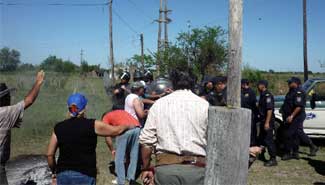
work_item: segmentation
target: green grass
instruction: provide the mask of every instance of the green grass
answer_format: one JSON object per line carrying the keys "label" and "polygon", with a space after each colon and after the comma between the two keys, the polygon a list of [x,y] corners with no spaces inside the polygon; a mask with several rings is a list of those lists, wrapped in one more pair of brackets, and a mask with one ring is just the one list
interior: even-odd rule
{"label": "green grass", "polygon": [[[27,154],[45,154],[49,138],[55,124],[67,117],[66,101],[67,97],[75,90],[85,93],[89,100],[89,104],[87,108],[87,117],[100,119],[103,112],[107,111],[111,106],[111,102],[109,98],[105,93],[102,80],[98,78],[82,78],[77,75],[65,75],[54,73],[47,73],[46,80],[38,99],[32,107],[25,112],[22,127],[19,129],[13,129],[12,146],[12,150],[11,157]],[[321,182],[325,183],[325,149],[321,148],[319,155],[310,161],[304,160],[284,162],[279,160],[279,166],[272,168],[265,168],[260,161],[255,162],[249,171],[249,184],[312,184],[317,182]],[[13,97],[13,103],[20,101],[32,86],[34,73],[29,72],[20,74],[0,74],[0,82],[5,81],[11,87],[15,87],[19,90]],[[108,172],[108,163],[111,159],[110,153],[107,148],[103,138],[98,139],[97,156],[97,163],[99,171],[98,180],[98,185],[105,185],[110,183],[113,178]],[[288,76],[267,76],[271,79],[277,79],[276,83],[283,83],[278,81]],[[307,147],[302,147],[303,152],[307,151]],[[308,157],[302,153],[302,157]]]}

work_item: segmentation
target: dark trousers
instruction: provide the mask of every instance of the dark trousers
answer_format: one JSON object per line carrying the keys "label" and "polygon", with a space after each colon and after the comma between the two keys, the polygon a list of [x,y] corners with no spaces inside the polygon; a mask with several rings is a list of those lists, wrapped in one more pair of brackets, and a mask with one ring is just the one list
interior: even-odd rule
{"label": "dark trousers", "polygon": [[264,122],[261,122],[260,127],[259,141],[259,145],[262,145],[266,147],[271,158],[275,158],[276,156],[276,148],[273,137],[274,137],[274,122],[271,121],[270,126],[271,127],[267,130],[264,129]]}
{"label": "dark trousers", "polygon": [[311,146],[313,143],[311,139],[307,136],[303,129],[303,121],[300,126],[298,128],[297,135],[298,133],[299,145],[301,142],[308,145],[309,146]]}
{"label": "dark trousers", "polygon": [[299,116],[295,118],[294,119],[291,124],[286,123],[285,126],[285,151],[288,153],[298,153],[299,149],[300,139],[300,136],[304,143],[305,142],[310,142],[307,140],[310,140],[307,135],[303,132],[303,122],[305,118],[304,116]]}
{"label": "dark trousers", "polygon": [[6,175],[5,166],[0,164],[0,185],[8,185],[8,183]]}
{"label": "dark trousers", "polygon": [[254,118],[254,115],[252,115],[251,128],[250,142],[250,146],[256,146],[257,144],[257,124]]}

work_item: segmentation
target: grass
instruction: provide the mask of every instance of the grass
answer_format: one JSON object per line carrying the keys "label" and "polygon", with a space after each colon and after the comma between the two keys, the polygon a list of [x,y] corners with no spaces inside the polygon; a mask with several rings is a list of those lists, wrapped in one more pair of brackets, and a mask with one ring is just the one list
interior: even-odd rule
{"label": "grass", "polygon": [[[49,138],[55,124],[60,121],[66,118],[66,100],[69,94],[76,90],[85,93],[89,100],[87,116],[93,118],[100,119],[101,115],[111,107],[111,103],[109,98],[105,93],[102,80],[98,78],[82,78],[77,75],[65,75],[54,73],[47,73],[46,81],[35,104],[25,112],[23,126],[19,129],[13,129],[12,142],[12,149],[11,158],[21,155],[30,154],[45,154]],[[285,162],[279,160],[279,166],[271,168],[265,168],[260,161],[255,162],[249,171],[249,184],[311,184],[320,182],[325,183],[325,149],[322,147],[317,157],[310,158],[303,154],[304,159]],[[34,73],[10,74],[0,74],[0,82],[5,81],[11,87],[15,87],[19,90],[13,97],[13,103],[20,101],[32,86]],[[102,185],[110,184],[114,177],[108,173],[108,164],[111,159],[110,153],[105,143],[103,138],[99,138],[97,150],[97,163],[99,172],[97,184]],[[277,77],[267,76],[271,79],[281,79],[287,77]],[[307,152],[307,147],[302,147],[301,152]],[[282,83],[277,80],[275,83]]]}

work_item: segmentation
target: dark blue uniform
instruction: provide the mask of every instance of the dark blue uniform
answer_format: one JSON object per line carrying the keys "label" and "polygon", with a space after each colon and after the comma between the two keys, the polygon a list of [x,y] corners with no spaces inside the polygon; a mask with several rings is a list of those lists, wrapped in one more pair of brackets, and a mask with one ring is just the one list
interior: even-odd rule
{"label": "dark blue uniform", "polygon": [[209,105],[216,106],[226,106],[227,98],[227,90],[226,88],[224,89],[220,92],[211,91],[207,96],[207,101],[211,104]]}
{"label": "dark blue uniform", "polygon": [[[282,105],[281,110],[282,115],[285,122],[285,149],[287,153],[292,153],[297,154],[299,149],[299,139],[301,139],[305,142],[309,144],[310,140],[303,131],[303,123],[306,117],[305,109],[306,101],[306,95],[302,88],[297,88],[295,89],[290,89],[285,98],[284,104]],[[301,111],[294,117],[292,123],[287,123],[287,118],[292,115],[292,114],[297,107],[301,107]]]}
{"label": "dark blue uniform", "polygon": [[256,138],[257,136],[256,119],[258,114],[257,105],[256,107],[257,100],[255,92],[250,88],[243,88],[241,92],[241,106],[244,108],[250,109],[252,111],[251,128],[250,146],[256,146],[257,142]]}
{"label": "dark blue uniform", "polygon": [[[274,134],[273,135],[274,129],[274,124],[275,120],[274,111],[274,98],[272,94],[268,91],[266,90],[260,94],[260,97],[258,105],[259,119],[260,125],[259,144],[265,146],[268,150],[268,152],[271,158],[275,158],[276,156],[276,149],[273,138]],[[264,125],[266,120],[267,113],[270,109],[272,112],[272,116],[269,125],[270,128],[267,130],[264,129]]]}
{"label": "dark blue uniform", "polygon": [[121,83],[117,84],[114,88],[114,90],[118,89],[119,91],[119,93],[118,93],[114,95],[113,95],[112,99],[113,105],[112,109],[115,110],[124,110],[125,100],[126,96],[130,93],[126,91],[121,87],[124,86],[125,86],[126,89],[130,88],[129,87],[129,83]]}

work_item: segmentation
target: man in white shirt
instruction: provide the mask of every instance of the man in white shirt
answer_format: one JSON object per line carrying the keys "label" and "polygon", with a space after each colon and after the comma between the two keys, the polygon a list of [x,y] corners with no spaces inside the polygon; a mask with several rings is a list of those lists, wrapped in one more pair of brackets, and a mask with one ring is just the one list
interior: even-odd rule
{"label": "man in white shirt", "polygon": [[[196,95],[190,90],[194,88],[195,82],[195,77],[191,73],[178,70],[173,70],[170,75],[173,85],[175,91],[171,94],[160,99],[154,104],[150,110],[146,123],[140,135],[140,142],[142,150],[143,168],[141,178],[145,184],[190,184],[204,184],[204,173],[207,139],[206,131],[207,129],[209,103]],[[150,166],[151,154],[155,150],[156,158],[155,177]]]}

